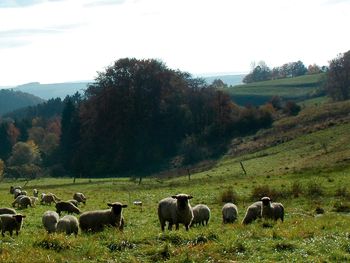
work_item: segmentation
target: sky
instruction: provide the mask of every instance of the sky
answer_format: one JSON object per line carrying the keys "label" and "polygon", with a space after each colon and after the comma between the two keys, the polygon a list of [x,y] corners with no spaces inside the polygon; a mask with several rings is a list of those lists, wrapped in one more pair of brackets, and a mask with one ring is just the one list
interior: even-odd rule
{"label": "sky", "polygon": [[161,60],[170,68],[188,72],[196,76],[244,73],[249,72],[254,62],[264,61],[271,68],[289,62],[301,60],[306,66],[310,64],[327,65],[330,60],[350,49],[350,36],[348,27],[350,23],[350,0],[118,0],[0,0],[0,86],[14,86],[30,82],[53,83],[96,79],[98,72],[102,72],[116,60],[127,57],[142,59],[152,58]]}

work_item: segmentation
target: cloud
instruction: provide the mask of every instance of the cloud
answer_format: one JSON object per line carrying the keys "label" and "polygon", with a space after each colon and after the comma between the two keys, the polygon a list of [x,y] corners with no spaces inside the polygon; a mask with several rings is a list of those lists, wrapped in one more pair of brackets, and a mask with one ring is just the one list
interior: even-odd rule
{"label": "cloud", "polygon": [[26,7],[35,5],[40,4],[46,2],[55,2],[66,1],[64,0],[0,0],[0,8],[11,8]]}
{"label": "cloud", "polygon": [[126,0],[94,0],[92,1],[87,2],[89,3],[84,4],[84,7],[93,7],[109,5],[118,5],[122,4],[126,2]]}
{"label": "cloud", "polygon": [[82,26],[84,24],[63,24],[61,25],[43,28],[23,28],[19,29],[7,30],[0,31],[0,37],[7,38],[22,37],[40,35],[54,34],[61,33],[65,32]]}

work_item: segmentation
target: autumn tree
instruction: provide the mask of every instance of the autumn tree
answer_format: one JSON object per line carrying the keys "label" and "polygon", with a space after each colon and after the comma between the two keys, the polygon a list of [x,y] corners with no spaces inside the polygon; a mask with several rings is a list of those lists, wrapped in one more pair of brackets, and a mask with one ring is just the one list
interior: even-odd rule
{"label": "autumn tree", "polygon": [[335,59],[331,60],[329,65],[329,69],[327,73],[326,89],[328,94],[332,99],[336,101],[347,100],[350,98],[350,51],[347,51],[346,53],[338,55]]}

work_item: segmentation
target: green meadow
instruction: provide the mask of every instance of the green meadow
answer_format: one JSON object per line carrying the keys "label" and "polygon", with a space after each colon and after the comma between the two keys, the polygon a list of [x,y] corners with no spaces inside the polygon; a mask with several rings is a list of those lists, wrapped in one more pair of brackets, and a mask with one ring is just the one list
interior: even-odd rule
{"label": "green meadow", "polygon": [[[141,182],[127,178],[109,178],[103,179],[77,178],[74,183],[72,178],[41,178],[29,181],[24,188],[30,193],[35,187],[42,193],[52,192],[63,200],[71,199],[75,191],[83,192],[88,198],[86,205],[81,205],[80,210],[85,211],[100,209],[107,209],[107,202],[119,201],[129,206],[123,210],[126,225],[123,232],[109,226],[99,233],[79,233],[77,237],[60,234],[46,234],[40,219],[46,210],[55,210],[54,205],[43,205],[39,203],[33,208],[17,210],[26,216],[20,235],[11,237],[7,234],[0,238],[0,262],[211,262],[341,262],[350,261],[350,194],[349,188],[350,158],[350,123],[348,119],[343,119],[332,124],[309,130],[303,134],[277,144],[268,144],[253,151],[237,154],[231,152],[219,159],[206,170],[200,171],[191,170],[191,177],[185,176],[171,177],[164,173],[160,176],[155,175],[145,178]],[[193,206],[200,203],[207,204],[211,210],[211,218],[208,226],[191,228],[187,233],[182,225],[179,230],[161,232],[157,214],[157,201],[177,193],[185,193],[194,195],[190,202]],[[241,225],[247,206],[266,194],[275,201],[283,203],[286,212],[284,223],[258,220],[247,226]],[[238,207],[239,213],[238,223],[222,225],[221,209],[225,201],[233,201]],[[11,185],[24,185],[26,181],[11,181],[3,180],[0,185],[0,207],[12,206],[13,198],[8,191]],[[289,123],[304,123],[313,121],[306,108],[296,117],[275,123],[275,130]],[[243,144],[249,145],[254,142],[259,142],[259,135],[243,138]],[[316,119],[318,114],[328,111],[329,104],[322,104],[323,109],[313,110]],[[347,109],[347,104],[331,107],[336,111]],[[142,207],[132,204],[137,200],[142,201]],[[242,171],[241,162],[246,172]]]}

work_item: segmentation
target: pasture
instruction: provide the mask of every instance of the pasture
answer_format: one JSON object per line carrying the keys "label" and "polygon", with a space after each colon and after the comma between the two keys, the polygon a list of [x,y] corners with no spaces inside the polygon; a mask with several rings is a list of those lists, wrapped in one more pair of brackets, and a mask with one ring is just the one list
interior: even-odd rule
{"label": "pasture", "polygon": [[[123,232],[113,228],[106,228],[100,233],[79,233],[77,237],[60,234],[46,234],[40,219],[46,210],[55,210],[54,206],[37,204],[34,208],[18,209],[18,212],[26,215],[22,230],[18,237],[6,235],[0,238],[0,262],[206,262],[342,262],[350,260],[350,207],[349,176],[350,136],[348,132],[350,124],[344,123],[298,137],[292,140],[272,147],[236,157],[224,156],[209,170],[192,174],[190,181],[187,176],[171,178],[144,177],[141,184],[128,178],[78,179],[73,183],[73,178],[43,178],[30,181],[25,188],[31,194],[34,187],[45,193],[52,192],[63,200],[71,199],[75,191],[84,192],[88,199],[86,205],[81,205],[80,210],[85,211],[99,209],[107,209],[107,202],[118,201],[129,205],[123,211],[126,224]],[[211,219],[207,227],[193,227],[187,233],[181,224],[179,230],[161,232],[157,214],[157,204],[160,199],[177,193],[187,193],[193,195],[192,206],[201,203],[207,204],[211,210]],[[270,195],[274,200],[284,204],[286,211],[284,223],[257,221],[250,225],[244,226],[240,224],[248,205],[257,200],[262,195]],[[238,223],[222,225],[221,209],[224,204],[223,200],[233,200],[237,204],[239,212]],[[5,181],[0,183],[0,207],[10,206],[14,198],[9,193],[10,185],[24,185],[25,181]],[[143,203],[142,209],[132,203],[140,199]],[[247,174],[242,173],[240,162],[244,164]]]}

